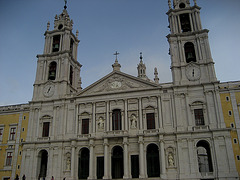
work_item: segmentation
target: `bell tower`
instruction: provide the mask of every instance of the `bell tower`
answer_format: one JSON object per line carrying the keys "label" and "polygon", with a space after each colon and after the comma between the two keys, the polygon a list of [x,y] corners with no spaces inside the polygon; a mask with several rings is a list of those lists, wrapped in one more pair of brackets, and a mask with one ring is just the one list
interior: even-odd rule
{"label": "bell tower", "polygon": [[214,63],[212,58],[209,44],[208,35],[209,30],[202,28],[200,16],[200,8],[197,4],[196,0],[193,0],[193,5],[191,6],[190,0],[174,0],[172,5],[172,0],[168,0],[169,10],[167,13],[169,22],[170,33],[167,37],[170,45],[171,65],[172,76],[174,85],[190,85],[216,82],[217,80],[214,67]]}
{"label": "bell tower", "polygon": [[47,24],[47,30],[44,35],[45,35],[45,41],[44,50],[43,54],[37,56],[38,60],[37,65],[37,69],[36,78],[34,84],[33,101],[64,98],[67,95],[78,92],[81,88],[80,69],[82,65],[77,61],[77,49],[79,41],[78,38],[78,30],[75,35],[72,33],[73,23],[69,16],[65,5],[63,10],[61,14],[55,16],[54,25],[53,30],[49,30],[50,26],[49,21]]}

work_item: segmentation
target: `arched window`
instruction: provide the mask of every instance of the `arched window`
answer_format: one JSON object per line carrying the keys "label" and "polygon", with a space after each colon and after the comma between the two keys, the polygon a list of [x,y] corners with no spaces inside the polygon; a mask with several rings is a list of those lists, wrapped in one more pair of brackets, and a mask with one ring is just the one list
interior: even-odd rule
{"label": "arched window", "polygon": [[160,168],[159,157],[159,153],[158,146],[154,144],[151,144],[147,146],[147,171],[148,177],[160,177]]}
{"label": "arched window", "polygon": [[121,110],[117,109],[115,110],[113,110],[112,117],[112,130],[121,130],[122,129],[121,124]]}
{"label": "arched window", "polygon": [[53,36],[53,41],[52,48],[52,52],[58,52],[60,47],[60,35],[57,35]]}
{"label": "arched window", "polygon": [[185,43],[184,47],[186,60],[187,63],[192,62],[196,62],[196,57],[195,53],[194,44],[190,42],[186,42],[188,43]]}
{"label": "arched window", "polygon": [[54,61],[50,63],[49,68],[49,73],[48,80],[55,80],[56,78],[56,73],[57,63]]}
{"label": "arched window", "polygon": [[48,156],[48,152],[45,150],[41,150],[39,153],[39,154],[38,158],[39,156],[40,165],[39,174],[37,175],[39,179],[40,178],[45,178],[47,176],[47,172]]}
{"label": "arched window", "polygon": [[112,157],[112,178],[114,179],[123,178],[123,151],[122,147],[118,146],[117,146],[113,148]]}
{"label": "arched window", "polygon": [[73,69],[71,65],[70,67],[69,80],[69,81],[72,86],[73,82]]}
{"label": "arched window", "polygon": [[210,148],[208,142],[204,141],[199,141],[197,144],[197,153],[199,169],[199,172],[213,172],[213,170],[211,156]]}
{"label": "arched window", "polygon": [[86,148],[84,148],[80,150],[79,157],[79,161],[78,174],[78,178],[81,179],[87,179],[89,175],[89,150]]}
{"label": "arched window", "polygon": [[188,13],[184,14],[181,14],[180,16],[180,20],[182,32],[187,32],[191,31],[191,27],[189,15]]}
{"label": "arched window", "polygon": [[74,41],[71,37],[70,44],[70,50],[73,51],[73,47]]}

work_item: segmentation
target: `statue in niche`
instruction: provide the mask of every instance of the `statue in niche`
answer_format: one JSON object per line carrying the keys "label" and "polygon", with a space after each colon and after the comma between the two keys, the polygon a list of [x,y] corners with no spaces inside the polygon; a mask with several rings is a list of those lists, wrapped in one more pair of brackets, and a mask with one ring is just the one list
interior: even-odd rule
{"label": "statue in niche", "polygon": [[66,166],[66,170],[69,171],[71,170],[71,161],[69,156],[67,159]]}
{"label": "statue in niche", "polygon": [[101,116],[98,120],[98,129],[104,129],[104,120]]}
{"label": "statue in niche", "polygon": [[130,119],[131,121],[131,128],[136,128],[137,126],[137,119],[136,115],[132,114]]}
{"label": "statue in niche", "polygon": [[168,162],[170,167],[174,166],[174,158],[172,153],[169,153],[168,156]]}

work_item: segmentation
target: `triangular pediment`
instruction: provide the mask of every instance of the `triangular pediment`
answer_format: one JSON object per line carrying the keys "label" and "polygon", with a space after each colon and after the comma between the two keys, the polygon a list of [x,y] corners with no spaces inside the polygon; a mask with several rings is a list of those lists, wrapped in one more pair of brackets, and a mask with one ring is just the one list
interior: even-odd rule
{"label": "triangular pediment", "polygon": [[149,89],[158,88],[159,86],[158,84],[135,77],[119,71],[113,71],[104,77],[94,83],[81,91],[78,95],[78,96],[91,95],[114,93],[132,91],[136,91],[145,89]]}

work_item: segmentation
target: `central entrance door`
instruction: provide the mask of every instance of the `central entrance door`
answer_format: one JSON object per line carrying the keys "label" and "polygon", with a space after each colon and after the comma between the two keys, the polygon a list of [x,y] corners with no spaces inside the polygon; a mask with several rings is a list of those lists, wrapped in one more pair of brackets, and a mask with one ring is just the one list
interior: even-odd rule
{"label": "central entrance door", "polygon": [[84,149],[81,149],[79,157],[79,162],[78,177],[80,179],[87,179],[89,175],[89,150],[86,148],[82,148]]}
{"label": "central entrance door", "polygon": [[123,178],[123,151],[122,147],[118,146],[117,146],[113,148],[112,157],[112,178],[115,179],[119,178]]}

